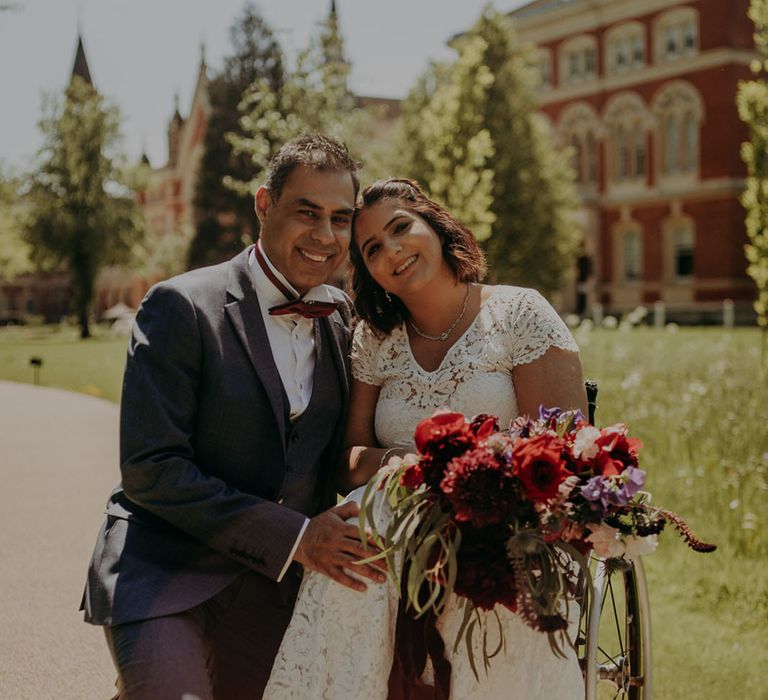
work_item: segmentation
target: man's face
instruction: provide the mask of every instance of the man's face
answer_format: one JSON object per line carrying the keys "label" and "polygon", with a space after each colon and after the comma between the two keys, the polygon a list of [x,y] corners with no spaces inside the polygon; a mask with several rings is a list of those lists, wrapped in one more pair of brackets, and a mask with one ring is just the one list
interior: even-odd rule
{"label": "man's face", "polygon": [[264,250],[272,263],[302,295],[312,287],[326,282],[337,267],[346,257],[350,240],[355,193],[351,173],[344,171],[321,171],[298,165],[288,176],[278,200],[274,201],[266,188],[260,187],[256,193],[256,212],[261,224],[261,239]]}

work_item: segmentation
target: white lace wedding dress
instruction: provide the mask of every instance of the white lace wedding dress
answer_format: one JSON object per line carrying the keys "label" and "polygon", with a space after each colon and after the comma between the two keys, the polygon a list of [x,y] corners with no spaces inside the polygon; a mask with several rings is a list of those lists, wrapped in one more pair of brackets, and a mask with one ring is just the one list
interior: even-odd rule
{"label": "white lace wedding dress", "polygon": [[[411,446],[414,425],[439,407],[448,407],[470,417],[478,413],[495,413],[504,427],[517,416],[517,405],[511,372],[515,366],[537,360],[552,346],[575,351],[578,347],[561,319],[539,293],[524,288],[495,286],[471,326],[450,349],[438,369],[429,373],[420,367],[412,355],[404,325],[380,340],[364,322],[358,325],[353,339],[352,370],[357,380],[381,387],[375,418],[376,434],[381,446]],[[377,584],[368,581],[365,594],[353,591],[320,574],[307,573],[302,584],[295,611],[277,657],[263,700],[386,700],[393,657],[398,594],[393,583]],[[462,644],[453,654],[454,643],[462,618],[457,598],[449,599],[437,626],[446,644],[446,654],[451,664],[451,699],[456,700],[584,700],[584,685],[575,655],[570,648],[566,659],[555,657],[545,634],[532,630],[504,606],[496,606],[505,639],[505,652],[493,658],[486,674],[480,661],[478,682],[471,669],[466,649]],[[489,647],[494,649],[498,626],[489,619]],[[350,493],[348,499],[361,500],[363,488]],[[479,634],[474,658],[483,659]],[[573,610],[572,638],[579,611]]]}

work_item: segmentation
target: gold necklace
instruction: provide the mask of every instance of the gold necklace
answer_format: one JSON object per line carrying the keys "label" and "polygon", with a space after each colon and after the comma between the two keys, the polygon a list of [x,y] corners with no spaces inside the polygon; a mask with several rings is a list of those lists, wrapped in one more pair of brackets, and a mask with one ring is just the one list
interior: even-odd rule
{"label": "gold necklace", "polygon": [[444,341],[448,339],[451,333],[462,319],[465,314],[468,304],[470,289],[471,285],[467,282],[467,289],[461,310],[458,316],[450,326],[450,327],[438,335],[434,336],[427,334],[420,330],[413,320],[409,320],[410,325],[417,334],[425,339],[432,341]]}

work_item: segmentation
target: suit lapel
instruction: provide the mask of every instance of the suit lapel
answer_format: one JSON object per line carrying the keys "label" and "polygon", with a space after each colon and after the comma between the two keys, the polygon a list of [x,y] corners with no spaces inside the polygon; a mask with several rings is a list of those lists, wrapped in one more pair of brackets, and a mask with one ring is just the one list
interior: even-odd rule
{"label": "suit lapel", "polygon": [[332,355],[342,391],[342,398],[345,403],[349,393],[348,363],[347,358],[347,335],[338,311],[329,316],[320,319],[321,323],[325,324],[328,336],[332,341],[328,350]]}
{"label": "suit lapel", "polygon": [[254,288],[248,263],[250,247],[229,262],[227,291],[232,300],[225,304],[226,312],[242,345],[265,389],[281,434],[285,436],[286,428],[285,420],[286,408],[283,397],[284,391],[273,357],[256,292]]}

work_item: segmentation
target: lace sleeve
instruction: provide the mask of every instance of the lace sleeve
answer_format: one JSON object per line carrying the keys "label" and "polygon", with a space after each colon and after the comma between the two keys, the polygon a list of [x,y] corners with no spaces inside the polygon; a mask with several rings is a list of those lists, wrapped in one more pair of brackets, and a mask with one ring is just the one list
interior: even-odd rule
{"label": "lace sleeve", "polygon": [[552,346],[578,353],[578,346],[566,325],[548,301],[537,290],[527,289],[522,296],[513,318],[511,331],[512,345],[512,366],[530,363],[541,357]]}
{"label": "lace sleeve", "polygon": [[377,386],[381,386],[382,382],[377,368],[379,351],[381,346],[381,341],[366,322],[361,321],[356,327],[353,335],[350,356],[352,374],[354,378],[366,384]]}

